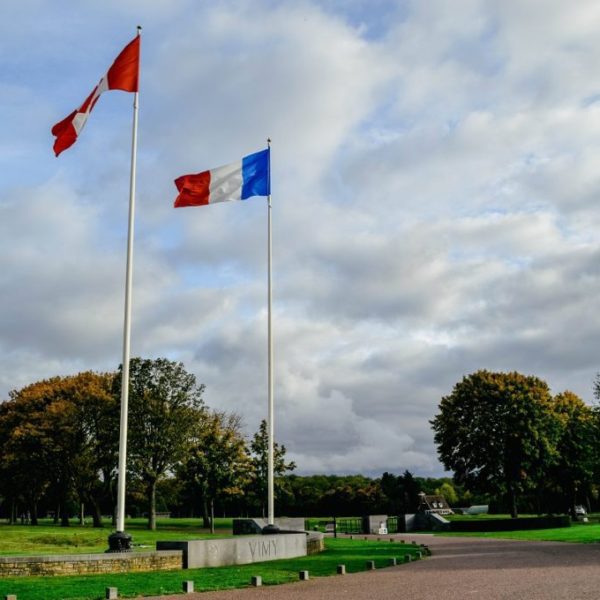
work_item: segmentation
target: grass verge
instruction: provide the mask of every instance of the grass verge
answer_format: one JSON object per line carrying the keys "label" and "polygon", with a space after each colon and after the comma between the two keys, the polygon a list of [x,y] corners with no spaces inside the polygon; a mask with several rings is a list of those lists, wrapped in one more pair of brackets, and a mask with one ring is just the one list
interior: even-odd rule
{"label": "grass verge", "polygon": [[[103,553],[108,547],[108,536],[112,530],[109,526],[98,530],[89,525],[85,526],[73,525],[69,527],[61,527],[53,524],[47,519],[36,526],[0,524],[0,555],[78,554],[83,553]],[[206,530],[201,528],[200,519],[158,519],[156,531],[146,529],[147,519],[127,519],[125,530],[133,536],[134,551],[147,551],[155,549],[157,540],[165,541],[195,539],[213,536]],[[223,537],[231,534],[232,519],[217,519],[216,524],[216,532],[214,537]]]}
{"label": "grass verge", "polygon": [[592,543],[600,541],[600,524],[596,523],[573,523],[571,527],[561,528],[555,528],[532,530],[519,530],[500,532],[439,532],[435,535],[452,536],[481,537],[500,539],[512,539],[530,541],[552,541],[578,543]]}
{"label": "grass verge", "polygon": [[337,564],[345,564],[348,573],[365,571],[367,560],[374,560],[377,568],[387,566],[390,558],[396,557],[400,561],[404,555],[410,554],[414,557],[420,548],[413,545],[385,542],[342,539],[325,539],[327,549],[321,554],[304,557],[229,567],[143,573],[113,574],[61,577],[0,578],[0,595],[13,594],[28,600],[98,600],[104,597],[106,587],[118,587],[120,597],[132,597],[179,593],[185,580],[193,580],[197,591],[204,591],[248,587],[251,575],[260,575],[265,586],[297,581],[299,570],[308,570],[311,577],[335,575]]}

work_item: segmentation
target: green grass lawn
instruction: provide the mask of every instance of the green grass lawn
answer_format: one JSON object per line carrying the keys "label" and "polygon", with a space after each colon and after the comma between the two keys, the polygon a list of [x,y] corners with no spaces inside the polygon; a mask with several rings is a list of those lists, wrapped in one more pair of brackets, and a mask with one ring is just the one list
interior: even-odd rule
{"label": "green grass lawn", "polygon": [[389,559],[395,557],[400,561],[407,554],[415,555],[419,548],[415,546],[397,543],[342,539],[325,539],[326,551],[317,555],[231,567],[212,568],[143,573],[91,575],[86,576],[9,578],[0,579],[0,596],[7,594],[16,594],[19,599],[34,600],[97,600],[104,597],[106,587],[118,587],[120,597],[129,597],[155,595],[181,592],[183,580],[193,580],[197,591],[248,587],[251,575],[261,575],[264,586],[297,581],[299,570],[308,570],[311,577],[335,575],[337,564],[345,564],[348,573],[364,571],[367,560],[374,560],[377,568],[387,566]]}
{"label": "green grass lawn", "polygon": [[594,523],[579,523],[572,523],[571,527],[554,528],[546,529],[522,530],[499,532],[439,532],[435,535],[452,536],[475,537],[481,537],[501,539],[511,539],[537,541],[554,541],[578,543],[594,543],[600,542],[600,524],[596,522]]}
{"label": "green grass lawn", "polygon": [[[63,527],[54,524],[49,520],[42,520],[38,526],[0,524],[0,555],[70,554],[104,552],[108,547],[107,539],[112,530],[108,523],[103,529],[94,529],[91,525]],[[147,530],[147,519],[127,519],[126,524],[126,531],[132,535],[135,551],[155,550],[157,540],[183,540],[195,538],[211,537],[209,531],[201,528],[201,519],[158,519],[156,531]],[[232,519],[215,519],[216,538],[231,534]]]}

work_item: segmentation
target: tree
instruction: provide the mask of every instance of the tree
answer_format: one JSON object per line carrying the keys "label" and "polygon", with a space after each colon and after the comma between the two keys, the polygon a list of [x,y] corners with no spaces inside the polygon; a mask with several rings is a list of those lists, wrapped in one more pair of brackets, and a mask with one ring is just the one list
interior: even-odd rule
{"label": "tree", "polygon": [[243,496],[245,487],[251,480],[252,465],[242,433],[241,418],[235,413],[215,412],[205,414],[197,420],[192,435],[192,444],[179,472],[180,478],[193,488],[201,499],[203,504],[204,526],[209,526],[214,535],[214,501],[223,497]]}
{"label": "tree", "polygon": [[445,482],[438,488],[436,488],[435,493],[439,495],[443,496],[450,506],[456,506],[456,502],[458,501],[458,496],[454,487],[451,483]]}
{"label": "tree", "polygon": [[559,428],[552,406],[552,400],[547,384],[538,378],[517,373],[495,373],[482,370],[468,376],[454,386],[452,393],[441,400],[438,414],[431,422],[440,459],[446,468],[454,471],[455,480],[468,489],[507,497],[511,515],[517,517],[517,498],[522,492],[535,486],[542,475],[556,459],[555,445]]}
{"label": "tree", "polygon": [[[60,513],[62,526],[67,526],[69,522],[69,504],[78,495],[81,502],[89,501],[92,507],[99,497],[99,458],[106,452],[115,453],[115,443],[111,448],[108,440],[94,423],[99,422],[98,413],[103,413],[114,420],[115,407],[110,394],[112,375],[86,372],[66,377],[56,377],[31,384],[20,390],[11,392],[9,401],[3,405],[0,428],[2,440],[4,474],[12,473],[11,482],[16,489],[20,489],[33,523],[37,523],[37,505],[42,493],[47,491],[52,493],[57,504],[56,516]],[[105,448],[98,445],[104,442],[108,443]]]}
{"label": "tree", "polygon": [[2,494],[11,501],[11,521],[13,520],[19,504],[21,504],[21,513],[28,512],[33,526],[38,524],[38,505],[50,482],[43,439],[36,422],[40,413],[43,409],[43,404],[32,399],[20,396],[16,390],[10,393],[10,400],[0,404],[0,478]]}
{"label": "tree", "polygon": [[576,395],[568,390],[555,396],[552,407],[560,424],[560,431],[557,443],[557,461],[552,470],[553,478],[562,489],[572,517],[576,518],[575,509],[578,494],[584,486],[589,486],[592,482],[595,464],[596,452],[596,421],[592,409],[588,406]]}
{"label": "tree", "polygon": [[[162,358],[152,360],[136,358],[130,360],[130,368],[128,468],[133,476],[140,480],[145,490],[148,508],[148,529],[156,529],[156,483],[185,458],[191,444],[191,437],[199,411],[205,410],[202,395],[205,385],[197,385],[194,375],[187,373],[182,364]],[[119,399],[121,391],[121,377],[115,377],[114,395]]]}
{"label": "tree", "polygon": [[[251,442],[250,447],[252,454],[252,461],[254,469],[254,479],[251,487],[260,508],[262,517],[265,518],[265,504],[267,497],[268,471],[268,441],[267,422],[263,419],[260,424],[259,429],[254,435]],[[287,472],[292,471],[296,468],[296,464],[292,461],[286,464],[285,459],[286,449],[284,445],[280,445],[275,442],[273,444],[273,468],[275,480],[275,496],[285,491],[285,482],[282,477]]]}

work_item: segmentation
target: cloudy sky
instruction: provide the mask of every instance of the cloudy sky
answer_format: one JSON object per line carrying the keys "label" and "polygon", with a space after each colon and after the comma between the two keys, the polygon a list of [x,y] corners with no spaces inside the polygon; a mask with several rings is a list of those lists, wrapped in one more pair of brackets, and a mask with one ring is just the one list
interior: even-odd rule
{"label": "cloudy sky", "polygon": [[0,397],[37,379],[84,370],[115,370],[121,358],[132,95],[121,92],[104,93],[76,145],[55,159],[50,128],[82,102],[139,25],[143,25],[132,341],[132,355],[178,359],[205,384],[208,406],[240,412],[251,434],[266,415],[266,200],[173,210],[174,177],[229,163],[262,148],[272,139],[276,436],[304,473],[413,472],[418,475],[441,475],[429,425],[440,399],[466,374],[482,368],[539,375],[556,393],[568,388],[592,403],[592,381],[600,366],[600,6],[597,0],[312,0],[110,0],[79,2],[63,0],[3,0],[0,4]]}

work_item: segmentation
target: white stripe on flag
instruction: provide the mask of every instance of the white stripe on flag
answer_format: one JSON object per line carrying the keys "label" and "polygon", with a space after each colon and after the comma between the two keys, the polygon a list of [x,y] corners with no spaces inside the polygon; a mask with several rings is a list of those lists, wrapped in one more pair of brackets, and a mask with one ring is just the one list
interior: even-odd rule
{"label": "white stripe on flag", "polygon": [[242,160],[237,162],[224,166],[213,169],[210,172],[211,176],[209,192],[209,204],[233,200],[241,200],[242,185],[243,181],[242,176]]}

